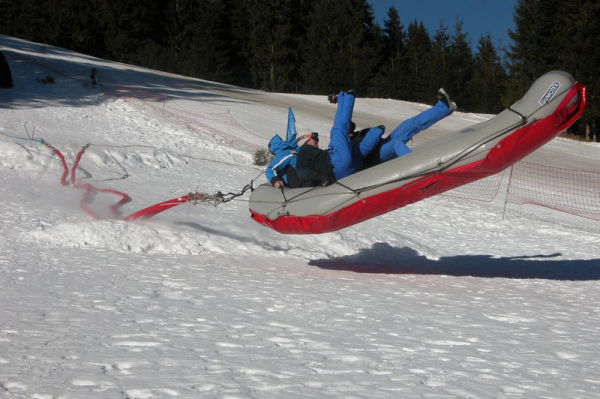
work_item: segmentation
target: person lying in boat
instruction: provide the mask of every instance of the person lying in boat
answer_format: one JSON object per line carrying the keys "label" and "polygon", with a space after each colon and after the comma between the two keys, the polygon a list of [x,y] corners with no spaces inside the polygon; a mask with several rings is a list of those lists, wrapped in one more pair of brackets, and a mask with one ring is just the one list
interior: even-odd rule
{"label": "person lying in boat", "polygon": [[[430,127],[453,112],[457,109],[456,103],[452,101],[444,89],[440,88],[437,94],[438,101],[434,106],[400,123],[392,132],[389,136],[379,142],[377,148],[368,155],[364,160],[364,167],[370,167],[410,153],[412,151],[407,144],[416,134]],[[367,129],[350,133],[352,141],[360,140],[362,136]],[[351,122],[353,131],[355,125]],[[382,125],[378,127],[385,129]]]}
{"label": "person lying in boat", "polygon": [[439,89],[438,94],[438,103],[433,107],[403,122],[386,139],[380,140],[386,127],[382,126],[365,129],[364,136],[358,140],[351,140],[356,135],[355,126],[351,119],[355,101],[355,94],[342,91],[336,95],[328,97],[330,102],[338,104],[330,137],[329,150],[318,149],[319,138],[316,132],[302,136],[295,141],[299,151],[281,146],[281,139],[277,140],[278,135],[269,142],[269,151],[275,156],[267,168],[266,177],[276,189],[284,186],[295,187],[325,186],[360,170],[411,152],[406,144],[413,136],[449,115],[456,109],[456,104],[452,102],[444,89]]}
{"label": "person lying in boat", "polygon": [[318,149],[319,135],[315,132],[298,137],[294,144],[299,150],[295,150],[293,145],[284,141],[276,135],[270,140],[268,148],[274,157],[267,167],[266,174],[267,178],[275,188],[280,188],[284,186],[295,187],[307,187],[328,185],[361,169],[365,157],[377,147],[384,130],[380,127],[370,129],[359,142],[353,145],[349,136],[351,118],[355,100],[355,95],[350,92],[340,92],[336,97],[337,109],[330,137],[329,150]]}
{"label": "person lying in boat", "polygon": [[274,157],[268,165],[265,172],[267,179],[274,187],[279,188],[286,186],[293,187],[309,187],[330,184],[336,180],[362,169],[363,160],[369,153],[375,149],[380,140],[384,130],[380,127],[368,129],[360,141],[353,145],[349,137],[350,123],[355,98],[354,93],[340,92],[338,106],[330,137],[329,150],[322,150],[318,148],[319,136],[317,132],[310,133],[299,137],[293,142],[285,141],[276,134],[269,142],[268,149]]}

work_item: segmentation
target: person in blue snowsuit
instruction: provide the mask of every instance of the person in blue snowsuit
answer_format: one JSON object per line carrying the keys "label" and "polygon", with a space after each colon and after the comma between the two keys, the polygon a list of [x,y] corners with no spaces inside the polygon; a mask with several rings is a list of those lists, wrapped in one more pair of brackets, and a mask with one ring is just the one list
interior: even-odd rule
{"label": "person in blue snowsuit", "polygon": [[[299,149],[294,158],[288,157],[289,153],[284,149],[277,152],[271,166],[276,165],[284,160],[288,163],[283,178],[286,184],[281,184],[276,181],[272,184],[277,187],[284,185],[291,187],[308,187],[328,185],[361,169],[366,156],[377,147],[383,133],[383,129],[379,127],[369,129],[360,141],[353,144],[349,136],[351,120],[355,99],[354,93],[340,92],[336,97],[337,109],[330,135],[330,141],[328,150],[318,149],[319,138],[316,132],[298,138]],[[274,136],[275,143],[279,142]]]}
{"label": "person in blue snowsuit", "polygon": [[[337,95],[329,96],[330,102],[337,103],[337,108],[330,134],[329,150],[318,149],[318,133],[312,133],[303,138],[305,143],[299,145],[288,137],[285,142],[277,135],[272,138],[268,148],[275,157],[267,167],[267,178],[277,189],[284,186],[295,187],[309,187],[330,184],[367,167],[410,153],[407,143],[413,136],[449,115],[456,109],[456,104],[452,103],[444,90],[440,89],[438,96],[439,100],[435,106],[403,122],[385,139],[381,140],[385,127],[379,126],[363,130],[360,140],[352,140],[354,124],[351,120],[355,101],[355,94],[342,91]],[[288,134],[290,130],[290,122],[288,118]]]}
{"label": "person in blue snowsuit", "polygon": [[443,88],[440,88],[437,95],[438,99],[437,103],[432,107],[402,122],[394,129],[390,135],[380,142],[377,149],[371,153],[365,162],[367,166],[373,166],[407,154],[413,151],[406,144],[418,133],[426,129],[452,113],[457,107],[455,103],[450,100],[450,98]]}
{"label": "person in blue snowsuit", "polygon": [[278,135],[273,136],[269,142],[268,149],[274,157],[267,166],[265,173],[267,179],[274,187],[279,188],[284,186],[295,187],[309,187],[329,184],[362,168],[364,158],[377,147],[384,130],[380,127],[370,128],[361,141],[353,145],[348,134],[350,126],[350,119],[353,111],[355,96],[351,93],[339,92],[337,110],[330,136],[329,150],[322,150],[318,148],[319,134],[315,132],[296,138],[295,122],[291,109],[289,110],[287,135],[285,141]]}
{"label": "person in blue snowsuit", "polygon": [[[357,143],[353,144],[350,136],[352,124],[351,120],[356,96],[352,93],[341,91],[334,99],[337,104],[337,108],[332,128],[330,133],[329,154],[333,176],[338,180],[350,175],[362,169],[364,165],[365,158],[371,154],[377,147],[384,132],[383,126],[374,127],[369,129],[361,140]],[[301,156],[303,148],[300,148],[299,163],[298,167],[302,166],[304,162]]]}
{"label": "person in blue snowsuit", "polygon": [[300,148],[297,157],[295,171],[302,182],[302,186],[309,186],[326,185],[350,175],[364,168],[410,153],[407,143],[413,136],[452,113],[456,108],[456,104],[452,102],[444,90],[440,89],[438,93],[438,101],[435,106],[403,122],[386,138],[381,140],[385,127],[381,126],[365,129],[362,138],[356,142],[352,139],[355,125],[351,120],[355,99],[354,94],[342,91],[337,95],[329,96],[330,102],[337,103],[337,108],[331,133],[328,151],[318,149],[318,140],[310,140]]}

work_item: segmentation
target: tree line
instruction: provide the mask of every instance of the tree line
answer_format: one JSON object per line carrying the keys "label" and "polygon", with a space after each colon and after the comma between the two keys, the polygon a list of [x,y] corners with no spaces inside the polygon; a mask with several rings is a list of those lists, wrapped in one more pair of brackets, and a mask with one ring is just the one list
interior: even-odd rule
{"label": "tree line", "polygon": [[85,2],[74,0],[5,0],[0,3],[0,31],[5,34],[71,49],[99,57],[214,81],[278,92],[325,94],[351,88],[361,96],[392,98],[431,104],[439,87],[445,87],[463,111],[497,113],[522,95],[537,77],[551,69],[564,69],[588,86],[588,109],[575,129],[578,135],[595,134],[600,115],[594,90],[598,85],[599,35],[600,6],[593,0],[518,0],[514,10],[516,29],[509,33],[512,41],[508,49],[497,48],[488,34],[476,39],[475,47],[458,19],[450,29],[443,21],[431,35],[421,21],[413,20],[403,25],[411,16],[401,16],[394,7],[390,7],[381,27],[374,19],[373,8],[367,0],[180,0],[89,0]]}

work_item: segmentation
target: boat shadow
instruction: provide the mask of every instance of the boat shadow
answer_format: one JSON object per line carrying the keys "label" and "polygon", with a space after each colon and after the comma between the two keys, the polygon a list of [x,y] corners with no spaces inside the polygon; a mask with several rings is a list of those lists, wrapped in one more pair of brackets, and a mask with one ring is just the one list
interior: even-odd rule
{"label": "boat shadow", "polygon": [[329,270],[343,270],[362,273],[409,274],[434,275],[467,276],[489,278],[537,279],[583,281],[600,280],[600,259],[576,260],[567,260],[557,259],[561,254],[519,256],[511,257],[494,257],[490,255],[465,255],[442,257],[438,260],[432,260],[418,254],[414,249],[406,247],[400,248],[393,247],[386,243],[376,243],[370,248],[360,250],[358,254],[329,259],[321,259],[309,261],[310,265]]}
{"label": "boat shadow", "polygon": [[[26,42],[21,39],[0,35],[0,46],[12,72],[14,87],[0,92],[0,108],[24,108],[39,107],[51,105],[75,107],[97,105],[114,98],[135,98],[150,102],[164,102],[170,100],[185,99],[197,102],[206,101],[219,101],[224,104],[233,103],[249,103],[248,98],[261,98],[260,94],[255,90],[213,82],[130,66],[93,57],[57,47]],[[40,85],[35,78],[44,78],[48,76],[56,78],[56,84]],[[92,89],[90,74],[92,66],[97,70],[97,86]],[[66,81],[80,88],[79,91],[63,90]]]}

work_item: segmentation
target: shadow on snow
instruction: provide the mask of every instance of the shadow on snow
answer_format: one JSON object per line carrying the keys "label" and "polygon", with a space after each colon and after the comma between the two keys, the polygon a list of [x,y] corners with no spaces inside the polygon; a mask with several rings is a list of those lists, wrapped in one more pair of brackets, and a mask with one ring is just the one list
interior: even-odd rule
{"label": "shadow on snow", "polygon": [[395,248],[386,243],[376,243],[370,248],[361,250],[358,254],[331,259],[311,260],[309,264],[323,269],[351,271],[361,273],[414,274],[483,277],[488,278],[492,277],[524,279],[575,280],[579,281],[590,280],[600,280],[600,259],[580,260],[551,260],[562,254],[506,257],[495,258],[489,255],[463,255],[447,257],[443,257],[438,260],[430,260],[408,247],[400,248]]}
{"label": "shadow on snow", "polygon": [[[461,277],[467,276],[488,278],[495,277],[503,278],[524,279],[569,280],[575,281],[600,280],[600,259],[578,260],[552,260],[562,255],[558,253],[546,255],[537,255],[506,257],[495,258],[489,255],[462,255],[447,257],[443,257],[438,260],[432,260],[420,255],[412,248],[396,248],[386,243],[375,243],[370,249],[361,249],[358,254],[329,259],[318,259],[309,261],[309,265],[330,270],[350,271],[358,273],[445,275]],[[286,248],[263,241],[258,241],[250,237],[216,229],[190,222],[181,222],[177,225],[187,226],[211,234],[258,245],[269,250],[282,251]]]}
{"label": "shadow on snow", "polygon": [[[260,102],[261,92],[239,87],[175,75],[157,73],[148,69],[133,69],[126,65],[115,62],[110,62],[64,49],[27,42],[16,38],[0,35],[0,47],[11,69],[14,84],[13,88],[0,90],[0,108],[38,107],[51,105],[62,106],[85,106],[98,104],[112,97],[133,97],[146,101],[164,101],[183,98],[196,101],[204,100],[243,103],[248,102],[243,98],[256,97]],[[98,86],[92,89],[90,74],[92,66],[97,69]],[[36,81],[49,75],[55,78],[56,83],[43,85]]]}

